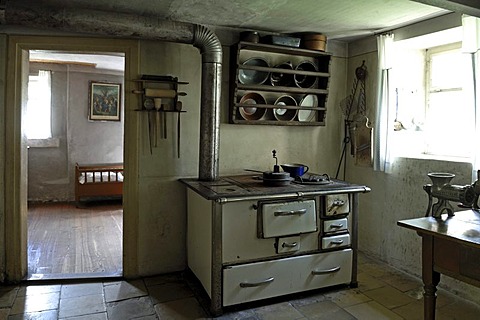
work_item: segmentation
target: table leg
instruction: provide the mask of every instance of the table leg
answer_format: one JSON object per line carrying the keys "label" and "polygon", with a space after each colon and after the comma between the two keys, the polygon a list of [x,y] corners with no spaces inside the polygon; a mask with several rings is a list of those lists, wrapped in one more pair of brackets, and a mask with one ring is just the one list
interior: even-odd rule
{"label": "table leg", "polygon": [[435,320],[436,293],[437,289],[436,287],[440,280],[440,273],[434,271],[434,240],[433,236],[423,234],[419,234],[422,236],[422,277],[424,285],[424,320]]}

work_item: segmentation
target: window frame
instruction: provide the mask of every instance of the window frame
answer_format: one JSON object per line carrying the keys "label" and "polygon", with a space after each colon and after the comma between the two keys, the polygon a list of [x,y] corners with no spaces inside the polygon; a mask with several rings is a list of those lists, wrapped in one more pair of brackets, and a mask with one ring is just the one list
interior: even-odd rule
{"label": "window frame", "polygon": [[[392,141],[394,145],[393,157],[413,158],[443,160],[461,162],[470,161],[472,154],[468,152],[461,154],[454,154],[451,152],[439,153],[438,150],[432,150],[428,138],[428,133],[424,126],[419,130],[404,130],[394,131]],[[461,49],[462,43],[457,41],[456,42],[423,48],[408,48],[413,50],[424,57],[423,70],[418,71],[416,77],[423,77],[423,88],[418,88],[419,92],[423,92],[423,110],[418,111],[419,114],[424,113],[423,125],[426,125],[431,117],[428,115],[431,105],[431,94],[449,91],[443,90],[432,92],[431,81],[431,56],[445,53],[449,51],[458,50],[462,55]],[[396,119],[398,112],[402,107],[393,106],[392,110],[396,113],[391,118]],[[401,87],[398,77],[392,90],[395,96],[395,90]],[[465,85],[463,85],[458,91],[466,89]],[[401,147],[407,145],[408,147]]]}
{"label": "window frame", "polygon": [[[50,72],[50,90],[51,94],[50,103],[50,119],[49,123],[50,129],[49,128],[50,133],[50,137],[46,138],[29,138],[27,134],[25,133],[27,140],[28,148],[46,148],[59,147],[60,142],[58,138],[55,138],[53,134],[52,119],[53,106],[52,104],[53,98],[52,77],[54,72],[52,70],[45,68],[37,67],[31,68],[30,69],[29,76],[38,76],[41,71],[46,71]],[[25,117],[28,117],[28,106]]]}

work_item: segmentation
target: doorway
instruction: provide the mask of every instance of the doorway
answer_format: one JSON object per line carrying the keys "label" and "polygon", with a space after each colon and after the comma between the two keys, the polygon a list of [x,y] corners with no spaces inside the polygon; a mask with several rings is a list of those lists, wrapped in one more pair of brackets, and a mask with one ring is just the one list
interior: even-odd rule
{"label": "doorway", "polygon": [[[122,239],[123,211],[121,197],[95,196],[81,199],[81,203],[74,203],[77,179],[74,164],[123,163],[124,103],[120,88],[124,87],[125,54],[101,52],[72,52],[53,50],[29,50],[28,101],[22,130],[28,138],[28,275],[27,280],[89,277],[122,276]],[[109,103],[97,116],[103,120],[92,120],[91,114],[93,98],[91,86],[116,89],[103,98]],[[95,91],[94,96],[103,93]]]}
{"label": "doorway", "polygon": [[[9,227],[5,229],[5,274],[10,281],[20,281],[27,278],[28,270],[27,230],[28,224],[28,193],[27,189],[28,167],[28,141],[23,131],[22,123],[25,119],[27,95],[27,83],[29,67],[29,50],[44,50],[81,53],[103,52],[118,53],[123,53],[125,57],[125,79],[134,79],[138,77],[138,41],[90,38],[10,36],[8,40],[8,53],[5,122],[9,124],[5,126],[5,171],[9,173],[5,177],[5,184],[9,186],[5,191],[5,225]],[[136,134],[135,129],[137,121],[133,111],[138,102],[135,95],[124,95],[125,99],[124,124],[124,140],[123,151],[125,155],[124,162],[123,211],[122,239],[123,251],[122,269],[124,277],[131,277],[136,275],[136,255],[137,221],[136,212],[138,212],[137,192],[138,152],[136,144],[132,142]],[[132,90],[133,86],[129,80],[125,80],[125,85],[122,90],[122,94]]]}

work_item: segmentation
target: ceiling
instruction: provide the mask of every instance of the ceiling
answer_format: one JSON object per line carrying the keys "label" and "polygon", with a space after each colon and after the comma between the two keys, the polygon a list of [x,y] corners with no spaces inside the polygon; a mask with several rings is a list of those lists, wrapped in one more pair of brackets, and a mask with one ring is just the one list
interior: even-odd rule
{"label": "ceiling", "polygon": [[72,64],[74,65],[80,63],[84,66],[88,66],[93,68],[105,70],[124,71],[125,59],[123,54],[114,53],[96,54],[75,53],[43,50],[30,50],[29,52],[30,62],[52,62]]}
{"label": "ceiling", "polygon": [[[334,40],[348,42],[446,14],[458,9],[468,13],[469,8],[480,12],[480,6],[477,0],[324,0],[169,0],[69,0],[39,0],[36,4],[73,9],[88,9],[159,17],[159,19],[186,22],[205,25],[217,30],[231,30],[236,31],[253,30],[265,33],[289,33],[316,32],[325,34],[329,40]],[[459,7],[460,2],[471,2],[468,6]],[[14,0],[24,2],[29,0]],[[57,55],[56,59],[63,59]]]}
{"label": "ceiling", "polygon": [[[335,39],[347,41],[403,26],[450,12],[440,8],[409,0],[257,0],[107,0],[39,0],[36,4],[60,7],[91,9],[153,16],[163,19],[201,24],[216,28],[228,28],[279,33],[314,32],[323,33],[330,39]],[[440,2],[471,1],[469,0],[435,0]],[[15,0],[24,2],[28,0]]]}

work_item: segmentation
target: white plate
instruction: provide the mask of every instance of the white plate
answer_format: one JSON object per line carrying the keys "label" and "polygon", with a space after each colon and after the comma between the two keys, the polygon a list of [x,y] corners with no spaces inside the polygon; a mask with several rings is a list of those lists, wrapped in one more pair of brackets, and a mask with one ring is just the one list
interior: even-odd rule
{"label": "white plate", "polygon": [[[313,120],[315,116],[315,110],[309,110],[303,109],[298,111],[298,120],[304,122],[309,122]],[[300,105],[300,106],[305,107],[317,107],[318,105],[318,99],[316,95],[311,94],[306,96],[301,100]]]}

